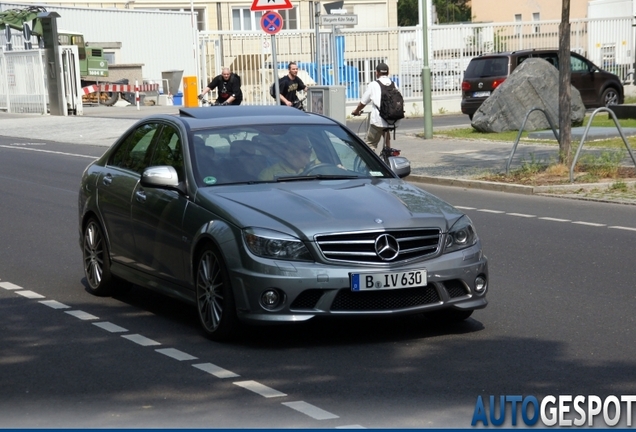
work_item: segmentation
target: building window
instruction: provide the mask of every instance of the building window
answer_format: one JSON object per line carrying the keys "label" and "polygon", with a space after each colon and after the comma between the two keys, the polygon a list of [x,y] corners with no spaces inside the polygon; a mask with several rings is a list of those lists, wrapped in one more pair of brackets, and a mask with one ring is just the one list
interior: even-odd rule
{"label": "building window", "polygon": [[[232,30],[244,31],[261,30],[261,20],[263,13],[262,11],[252,11],[248,8],[232,8]],[[293,9],[279,10],[278,13],[283,17],[283,30],[294,30],[298,29],[298,20],[295,6]]]}
{"label": "building window", "polygon": [[[540,21],[540,13],[533,13],[533,21],[537,22]],[[533,30],[535,34],[541,33],[540,32],[540,27],[537,23],[533,26]]]}
{"label": "building window", "polygon": [[[517,25],[516,27],[515,25],[515,34],[516,36],[520,36],[522,33],[522,27],[521,25]],[[520,23],[522,22],[522,14],[515,14],[514,17],[514,21]]]}

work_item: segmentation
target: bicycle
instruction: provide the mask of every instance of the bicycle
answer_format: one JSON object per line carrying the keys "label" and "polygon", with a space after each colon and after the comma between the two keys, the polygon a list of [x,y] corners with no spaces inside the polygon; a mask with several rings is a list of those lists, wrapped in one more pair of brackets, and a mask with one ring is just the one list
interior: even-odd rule
{"label": "bicycle", "polygon": [[[395,138],[396,125],[393,125],[383,129],[382,136],[382,148],[379,155],[383,160],[386,164],[390,166],[389,157],[400,156],[402,150],[396,149],[391,147],[391,132],[393,132]],[[365,130],[368,130],[370,123],[370,112],[361,111],[360,115],[367,114],[366,119],[359,125],[357,135],[360,136],[360,129],[362,125],[365,125]]]}
{"label": "bicycle", "polygon": [[205,96],[200,99],[201,105],[202,107],[217,106],[226,106],[229,104],[225,103],[217,103],[216,101],[210,100],[206,97]]}

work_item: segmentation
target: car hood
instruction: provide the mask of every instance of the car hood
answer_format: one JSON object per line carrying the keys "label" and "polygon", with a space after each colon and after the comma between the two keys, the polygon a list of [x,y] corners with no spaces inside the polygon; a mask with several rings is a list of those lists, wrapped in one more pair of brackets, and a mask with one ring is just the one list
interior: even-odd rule
{"label": "car hood", "polygon": [[240,228],[251,227],[268,228],[307,238],[319,233],[332,232],[425,227],[435,227],[445,231],[463,214],[449,204],[426,192],[401,180],[357,180],[306,181],[206,188],[200,191],[200,204]]}

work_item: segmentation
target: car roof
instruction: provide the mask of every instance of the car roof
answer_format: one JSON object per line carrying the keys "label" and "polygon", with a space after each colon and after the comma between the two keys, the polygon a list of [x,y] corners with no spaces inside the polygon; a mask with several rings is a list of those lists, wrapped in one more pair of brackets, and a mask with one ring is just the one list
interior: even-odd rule
{"label": "car roof", "polygon": [[543,48],[541,49],[527,49],[512,51],[507,51],[492,53],[488,53],[482,54],[476,58],[498,57],[509,56],[513,56],[526,54],[533,53],[539,53],[556,52],[559,50],[555,48]]}
{"label": "car roof", "polygon": [[183,123],[187,124],[192,130],[229,126],[280,124],[290,124],[340,125],[336,120],[317,114],[304,112],[293,107],[264,105],[255,106],[249,105],[223,106],[180,108],[178,115],[161,114],[143,119],[142,122],[153,119],[173,119],[177,118]]}

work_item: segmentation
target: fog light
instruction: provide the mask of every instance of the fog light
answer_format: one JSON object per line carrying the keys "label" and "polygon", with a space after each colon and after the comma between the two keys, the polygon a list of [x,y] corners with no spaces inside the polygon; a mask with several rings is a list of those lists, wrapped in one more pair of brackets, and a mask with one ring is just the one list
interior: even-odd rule
{"label": "fog light", "polygon": [[486,278],[482,275],[480,275],[476,277],[474,286],[476,292],[481,294],[481,293],[485,292],[485,291],[487,287],[487,283]]}
{"label": "fog light", "polygon": [[265,309],[272,310],[277,308],[281,303],[282,297],[277,290],[270,289],[262,293],[260,300],[261,304]]}

